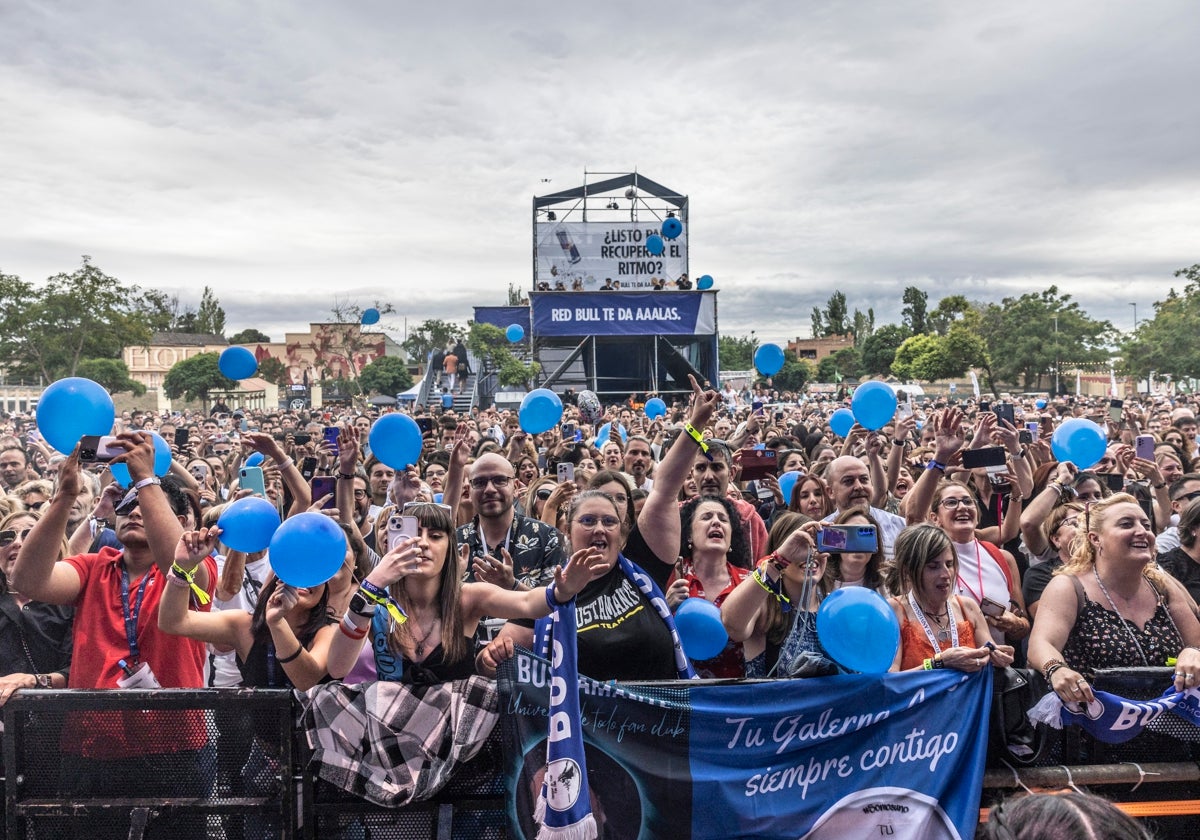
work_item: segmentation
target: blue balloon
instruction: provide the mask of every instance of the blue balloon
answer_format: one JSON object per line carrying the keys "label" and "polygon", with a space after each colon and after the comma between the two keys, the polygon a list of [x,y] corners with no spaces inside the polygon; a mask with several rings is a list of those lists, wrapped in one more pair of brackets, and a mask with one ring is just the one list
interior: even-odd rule
{"label": "blue balloon", "polygon": [[368,435],[368,443],[372,454],[381,462],[399,472],[418,462],[423,446],[421,430],[413,418],[403,414],[387,414],[375,421]]}
{"label": "blue balloon", "polygon": [[558,424],[563,414],[562,400],[553,391],[543,388],[538,388],[526,394],[521,403],[518,414],[521,429],[529,434],[539,434],[549,430]]}
{"label": "blue balloon", "polygon": [[713,284],[713,278],[709,275],[703,275],[698,279],[696,288],[699,290],[706,290],[712,288]]}
{"label": "blue balloon", "polygon": [[262,464],[264,457],[261,452],[253,452],[246,459],[244,465],[248,467],[258,466]]}
{"label": "blue balloon", "polygon": [[661,229],[662,236],[669,240],[674,240],[681,234],[683,227],[678,218],[673,217],[669,217],[662,222]]}
{"label": "blue balloon", "polygon": [[865,587],[854,586],[836,590],[821,603],[817,616],[817,631],[820,644],[837,663],[849,670],[867,674],[881,674],[888,671],[893,662],[900,643],[900,626],[895,614],[885,599],[872,590]]}
{"label": "blue balloon", "polygon": [[253,354],[246,348],[232,345],[221,352],[218,364],[220,372],[229,379],[236,380],[242,380],[253,376],[258,368],[258,364]]}
{"label": "blue balloon", "polygon": [[765,376],[772,376],[781,370],[785,361],[784,350],[775,344],[764,344],[755,350],[754,363],[756,369]]}
{"label": "blue balloon", "polygon": [[341,528],[332,518],[316,512],[304,512],[289,518],[275,531],[269,542],[269,562],[277,577],[285,583],[297,587],[313,588],[327,582],[341,569],[345,559],[347,539]]}
{"label": "blue balloon", "polygon": [[525,334],[524,328],[520,324],[512,323],[506,329],[506,336],[509,341],[513,343],[519,342],[524,338]]}
{"label": "blue balloon", "polygon": [[364,325],[372,325],[378,323],[381,316],[379,310],[372,307],[363,311],[361,318],[361,323]]}
{"label": "blue balloon", "polygon": [[665,249],[665,244],[662,237],[656,234],[652,234],[646,238],[646,246],[647,250],[651,255],[656,256],[662,255]]}
{"label": "blue balloon", "polygon": [[99,384],[86,378],[71,377],[55,381],[43,391],[36,407],[36,418],[38,430],[44,439],[57,451],[69,455],[84,435],[108,435],[111,431],[116,417],[112,396]]}
{"label": "blue balloon", "polygon": [[[150,432],[155,449],[154,470],[155,475],[160,477],[166,475],[170,468],[172,460],[170,445],[156,432]],[[125,463],[117,462],[109,465],[110,473],[119,484],[128,488],[133,482]]]}
{"label": "blue balloon", "polygon": [[[604,423],[598,430],[593,445],[598,448],[602,447],[609,438],[611,423]],[[618,433],[622,442],[627,442],[628,436],[624,425],[618,424]]]}
{"label": "blue balloon", "polygon": [[847,437],[855,421],[854,415],[850,409],[846,408],[841,408],[836,410],[830,418],[829,423],[831,430],[837,435],[842,438]]}
{"label": "blue balloon", "polygon": [[1051,439],[1051,449],[1058,462],[1069,461],[1081,470],[1086,470],[1098,463],[1105,454],[1107,446],[1106,437],[1102,428],[1094,422],[1085,418],[1073,418],[1063,423],[1054,430]]}
{"label": "blue balloon", "polygon": [[665,403],[662,399],[656,397],[648,400],[645,405],[644,409],[646,416],[650,419],[655,419],[664,416],[667,410]]}
{"label": "blue balloon", "polygon": [[853,416],[858,423],[868,430],[877,431],[892,421],[896,411],[898,403],[896,395],[892,388],[882,382],[873,381],[858,386],[853,395],[851,404]]}
{"label": "blue balloon", "polygon": [[786,472],[779,476],[778,480],[783,496],[785,506],[790,504],[792,493],[796,484],[804,474],[796,470],[792,470]]}
{"label": "blue balloon", "polygon": [[1046,400],[1042,399],[1036,399],[1035,404],[1036,408],[1041,409],[1045,409],[1047,404]]}
{"label": "blue balloon", "polygon": [[684,651],[691,660],[706,660],[717,656],[728,644],[728,635],[721,621],[720,609],[702,597],[689,597],[682,602],[675,612],[674,620]]}
{"label": "blue balloon", "polygon": [[281,524],[279,513],[271,502],[258,496],[248,496],[230,503],[222,512],[217,523],[222,531],[220,539],[229,548],[244,552],[255,552],[265,550],[270,544],[273,536]]}
{"label": "blue balloon", "polygon": [[436,504],[443,504],[444,494],[442,493],[436,493],[433,497],[433,502]]}

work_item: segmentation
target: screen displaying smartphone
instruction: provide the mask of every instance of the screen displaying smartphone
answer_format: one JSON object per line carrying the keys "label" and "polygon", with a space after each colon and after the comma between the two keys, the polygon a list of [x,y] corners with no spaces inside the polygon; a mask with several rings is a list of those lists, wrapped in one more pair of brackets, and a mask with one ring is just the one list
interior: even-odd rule
{"label": "screen displaying smartphone", "polygon": [[433,418],[428,416],[415,417],[415,421],[422,435],[432,433],[433,429]]}
{"label": "screen displaying smartphone", "polygon": [[1153,435],[1146,434],[1137,436],[1135,440],[1135,454],[1137,458],[1150,461],[1154,460],[1155,439]]}
{"label": "screen displaying smartphone", "polygon": [[911,402],[906,400],[902,402],[898,403],[898,412],[900,417],[903,418],[913,416],[914,410]]}
{"label": "screen displaying smartphone", "polygon": [[1014,408],[1012,404],[1004,403],[998,403],[992,409],[997,418],[1005,421],[1012,425],[1015,425],[1015,419]]}
{"label": "screen displaying smartphone", "polygon": [[324,496],[329,495],[328,501],[323,505],[321,509],[330,509],[335,507],[336,503],[335,495],[336,487],[336,478],[332,476],[316,476],[311,479],[312,497],[314,503]]}
{"label": "screen displaying smartphone", "polygon": [[266,497],[264,477],[262,468],[257,466],[251,466],[249,467],[242,467],[239,471],[239,489],[245,489],[250,490],[259,495]]}
{"label": "screen displaying smartphone", "polygon": [[1109,420],[1115,424],[1120,424],[1123,420],[1123,400],[1117,399],[1112,399],[1109,403]]}
{"label": "screen displaying smartphone", "polygon": [[181,449],[188,447],[190,436],[189,428],[176,428],[174,435],[174,442],[177,447]]}
{"label": "screen displaying smartphone", "polygon": [[775,450],[767,449],[745,449],[740,452],[739,462],[741,467],[740,480],[747,481],[759,479],[767,475],[776,475],[778,468],[778,454]]}
{"label": "screen displaying smartphone", "polygon": [[817,534],[817,549],[822,552],[837,553],[875,553],[879,546],[876,526],[866,525],[831,525],[823,524]]}
{"label": "screen displaying smartphone", "polygon": [[306,458],[301,462],[300,469],[302,477],[307,481],[311,481],[315,474],[318,462],[316,458],[311,456]]}
{"label": "screen displaying smartphone", "polygon": [[1001,616],[1008,608],[1004,605],[985,596],[980,605],[981,611],[987,616],[997,618]]}
{"label": "screen displaying smartphone", "polygon": [[1007,453],[1004,447],[986,447],[977,449],[967,449],[962,451],[962,463],[965,469],[976,469],[985,468],[989,471],[1002,471],[1007,461]]}
{"label": "screen displaying smartphone", "polygon": [[90,435],[82,437],[79,444],[80,448],[80,461],[90,463],[107,463],[126,452],[125,448],[113,445],[116,440],[115,436],[109,435],[98,436]]}
{"label": "screen displaying smartphone", "polygon": [[560,483],[574,481],[575,471],[575,465],[570,463],[559,463],[557,466],[557,478]]}
{"label": "screen displaying smartphone", "polygon": [[576,424],[572,422],[564,422],[561,427],[561,433],[563,440],[575,440]]}
{"label": "screen displaying smartphone", "polygon": [[298,432],[294,434],[293,439],[296,445],[305,445],[311,442],[311,434]]}
{"label": "screen displaying smartphone", "polygon": [[388,551],[392,550],[404,540],[418,536],[419,530],[419,524],[416,516],[408,516],[393,514],[388,517]]}

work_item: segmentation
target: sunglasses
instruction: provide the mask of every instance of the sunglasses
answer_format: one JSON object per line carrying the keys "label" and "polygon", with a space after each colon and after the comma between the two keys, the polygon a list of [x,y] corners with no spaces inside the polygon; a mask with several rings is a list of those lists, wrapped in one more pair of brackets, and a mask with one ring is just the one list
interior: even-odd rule
{"label": "sunglasses", "polygon": [[119,516],[128,516],[133,510],[137,509],[139,503],[136,489],[130,489],[119,503],[114,506],[114,513]]}
{"label": "sunglasses", "polygon": [[548,500],[552,494],[553,490],[549,488],[539,488],[536,492],[536,497],[541,500]]}
{"label": "sunglasses", "polygon": [[1187,494],[1183,494],[1176,498],[1176,501],[1191,501],[1197,498],[1200,498],[1200,490],[1196,491],[1193,491]]}
{"label": "sunglasses", "polygon": [[28,537],[31,532],[32,528],[27,528],[19,532],[14,529],[9,529],[0,531],[0,548],[7,547],[17,540],[18,536],[23,541]]}
{"label": "sunglasses", "polygon": [[471,479],[469,483],[472,488],[478,490],[484,490],[488,487],[489,483],[498,488],[506,488],[513,479],[513,476],[501,475],[495,475],[493,476],[482,476]]}

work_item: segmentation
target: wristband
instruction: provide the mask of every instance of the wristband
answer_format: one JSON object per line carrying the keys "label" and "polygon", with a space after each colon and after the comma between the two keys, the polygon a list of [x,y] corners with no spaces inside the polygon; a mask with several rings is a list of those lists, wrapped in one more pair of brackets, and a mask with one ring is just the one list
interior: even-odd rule
{"label": "wristband", "polygon": [[288,457],[277,463],[277,467],[281,470],[284,470],[290,467],[294,466],[295,462],[293,457]]}
{"label": "wristband", "polygon": [[352,474],[346,474],[339,471],[337,474],[337,480],[352,480],[356,477]]}
{"label": "wristband", "polygon": [[366,600],[384,606],[390,615],[399,625],[407,622],[407,616],[396,600],[388,592],[364,580],[360,585],[360,591]]}
{"label": "wristband", "polygon": [[699,446],[702,453],[710,462],[714,459],[709,451],[709,447],[703,438],[702,433],[695,428],[690,422],[685,422],[684,426],[684,430]]}
{"label": "wristband", "polygon": [[904,440],[897,440],[893,439],[892,443],[896,446],[901,446],[901,447],[905,446],[907,442]]}
{"label": "wristband", "polygon": [[751,576],[752,578],[763,590],[772,595],[778,600],[784,613],[790,612],[791,608],[791,603],[790,599],[783,590],[782,585],[782,580],[776,581],[771,581],[763,576],[760,568],[756,568]]}
{"label": "wristband", "polygon": [[154,476],[137,481],[132,488],[135,491],[139,491],[144,488],[151,485],[161,485],[161,481],[157,476]]}
{"label": "wristband", "polygon": [[1051,677],[1055,671],[1061,668],[1066,667],[1064,661],[1057,659],[1050,659],[1043,666],[1042,672],[1045,682],[1049,685],[1051,681]]}
{"label": "wristband", "polygon": [[361,640],[367,636],[369,625],[360,628],[356,626],[350,618],[350,614],[348,612],[339,624],[339,631],[344,635],[353,640]]}
{"label": "wristband", "polygon": [[1157,484],[1153,484],[1152,487],[1155,490],[1161,490],[1167,486],[1167,481],[1162,482]]}
{"label": "wristband", "polygon": [[940,462],[935,459],[930,459],[926,465],[926,470],[937,469],[945,472],[947,468],[945,464]]}
{"label": "wristband", "polygon": [[280,658],[276,655],[276,662],[279,664],[287,664],[297,659],[304,651],[303,645],[301,645],[295,653],[285,658]]}
{"label": "wristband", "polygon": [[933,660],[929,658],[923,659],[923,670],[929,671],[933,669]]}
{"label": "wristband", "polygon": [[778,551],[775,551],[763,559],[765,562],[769,562],[774,568],[781,572],[789,566],[791,565],[791,561],[783,557]]}
{"label": "wristband", "polygon": [[195,569],[190,570],[186,570],[179,566],[178,563],[173,563],[171,570],[172,576],[185,582],[190,588],[200,604],[204,605],[210,602],[210,596],[194,581]]}

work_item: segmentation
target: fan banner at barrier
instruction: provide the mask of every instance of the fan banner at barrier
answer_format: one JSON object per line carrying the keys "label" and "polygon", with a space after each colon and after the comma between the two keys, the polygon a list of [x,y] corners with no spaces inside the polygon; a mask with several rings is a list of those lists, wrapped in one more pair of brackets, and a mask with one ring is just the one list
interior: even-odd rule
{"label": "fan banner at barrier", "polygon": [[538,337],[555,336],[617,335],[712,335],[715,331],[715,292],[667,292],[611,293],[534,293],[530,295],[534,335]]}
{"label": "fan banner at barrier", "polygon": [[1131,740],[1147,728],[1152,728],[1167,712],[1172,712],[1180,718],[1200,727],[1200,689],[1190,689],[1184,692],[1176,691],[1172,686],[1165,691],[1161,697],[1149,700],[1133,700],[1099,690],[1093,690],[1094,701],[1086,706],[1078,703],[1064,704],[1054,692],[1047,693],[1027,714],[1033,723],[1043,723],[1060,730],[1065,725],[1077,725],[1102,743],[1119,744]]}
{"label": "fan banner at barrier", "polygon": [[[888,837],[903,840],[973,837],[983,782],[992,675],[939,670],[870,676],[857,675],[733,684],[700,683],[610,684],[579,677],[580,720],[569,723],[583,732],[591,804],[601,837],[796,838]],[[535,837],[534,804],[545,778],[545,764],[551,670],[549,662],[521,649],[499,672],[510,837]]]}
{"label": "fan banner at barrier", "polygon": [[665,243],[661,253],[655,255],[648,247],[647,238],[660,235],[660,222],[542,222],[535,226],[535,243],[538,289],[594,292],[601,289],[608,280],[619,283],[621,289],[649,289],[656,279],[672,283],[687,272],[687,231]]}

